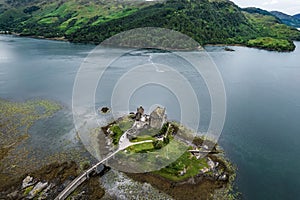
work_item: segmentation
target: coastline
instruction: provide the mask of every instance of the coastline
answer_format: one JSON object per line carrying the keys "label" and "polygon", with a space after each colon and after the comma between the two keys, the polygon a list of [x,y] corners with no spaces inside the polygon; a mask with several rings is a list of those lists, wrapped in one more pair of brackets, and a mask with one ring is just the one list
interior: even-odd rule
{"label": "coastline", "polygon": [[[240,193],[236,190],[235,185],[236,169],[234,166],[230,165],[232,172],[229,180],[225,183],[222,181],[216,181],[210,177],[206,177],[199,174],[199,175],[180,181],[173,181],[152,172],[148,173],[138,174],[130,173],[126,173],[127,176],[134,180],[142,183],[146,182],[151,184],[153,187],[165,192],[169,195],[176,199],[181,199],[192,200],[197,199],[201,196],[201,199],[235,199],[239,197]],[[223,160],[229,164],[225,157],[218,157],[219,161]]]}
{"label": "coastline", "polygon": [[[216,46],[223,47],[232,46],[245,47],[263,50],[283,53],[292,52],[295,50],[295,47],[294,48],[293,50],[288,49],[282,50],[280,50],[276,47],[272,48],[268,47],[257,46],[253,46],[245,44],[221,44],[223,43],[213,44],[207,43],[197,48],[200,50],[205,49],[206,46]],[[0,35],[12,35],[14,36],[27,38],[40,39],[46,40],[59,41],[68,42],[76,44],[86,44],[97,45],[96,43],[89,41],[91,42],[73,42],[69,40],[64,37],[55,37],[51,38],[43,36],[28,35],[24,35],[15,32],[3,33],[7,31],[2,31],[1,33],[0,31]],[[177,51],[183,50],[185,49],[171,49]],[[295,41],[292,41],[293,45],[295,46],[295,44],[294,43]]]}
{"label": "coastline", "polygon": [[[1,32],[0,35],[10,35],[22,38],[28,38],[39,39],[48,40],[57,41],[70,42],[69,40],[64,37],[57,37],[49,38],[42,36],[27,35],[23,35],[19,33],[13,32],[5,33]],[[82,44],[84,44],[83,42]]]}
{"label": "coastline", "polygon": [[296,47],[295,48],[295,43],[293,43],[297,41],[292,41],[292,42],[294,46],[293,50],[289,49],[282,49],[284,50],[280,49],[280,51],[277,47],[271,48],[269,47],[255,46],[244,44],[207,44],[203,45],[204,47],[208,46],[223,47],[233,46],[240,47],[245,47],[255,49],[263,50],[273,52],[283,53],[287,53],[295,51]]}

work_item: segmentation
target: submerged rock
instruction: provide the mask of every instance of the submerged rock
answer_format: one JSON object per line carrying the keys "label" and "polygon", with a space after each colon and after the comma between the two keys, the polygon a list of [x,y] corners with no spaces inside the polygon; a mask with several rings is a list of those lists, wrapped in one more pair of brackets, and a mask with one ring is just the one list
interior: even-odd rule
{"label": "submerged rock", "polygon": [[231,52],[236,51],[234,49],[227,47],[225,47],[224,50],[227,51]]}

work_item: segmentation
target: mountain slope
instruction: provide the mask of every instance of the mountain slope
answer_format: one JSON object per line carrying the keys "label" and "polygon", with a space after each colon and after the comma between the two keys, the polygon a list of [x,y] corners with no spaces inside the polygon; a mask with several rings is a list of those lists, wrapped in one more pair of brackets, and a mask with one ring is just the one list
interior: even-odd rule
{"label": "mountain slope", "polygon": [[295,14],[297,15],[293,15],[293,17],[299,19],[300,21],[300,14]]}
{"label": "mountain slope", "polygon": [[291,51],[296,47],[290,40],[300,40],[299,34],[300,32],[294,28],[281,23],[281,20],[270,13],[265,13],[268,11],[264,11],[259,8],[256,12],[252,9],[251,13],[245,11],[244,14],[249,21],[257,32],[257,37],[248,41],[246,46],[255,47],[271,50],[282,51]]}
{"label": "mountain slope", "polygon": [[214,43],[229,43],[244,42],[248,36],[255,32],[251,27],[244,15],[242,14],[237,6],[230,2],[225,1],[211,2],[210,3],[206,0],[192,0],[188,2],[184,0],[170,1],[164,3],[156,4],[142,9],[128,16],[113,20],[94,26],[85,26],[78,30],[79,31],[66,37],[72,41],[93,41],[97,43],[108,37],[109,37],[115,33],[138,27],[156,26],[175,30],[183,33],[193,38],[201,44]]}
{"label": "mountain slope", "polygon": [[297,14],[296,16],[291,16],[281,12],[275,11],[271,11],[271,15],[272,14],[277,17],[284,23],[290,26],[291,26],[295,27],[300,28],[300,16],[299,14],[297,18]]}
{"label": "mountain slope", "polygon": [[248,8],[243,8],[242,10],[248,13],[253,14],[258,14],[265,15],[274,16],[273,14],[268,11],[258,8],[254,7],[246,7]]}
{"label": "mountain slope", "polygon": [[0,15],[0,29],[5,29],[26,35],[41,35],[47,37],[60,37],[74,32],[79,28],[85,25],[88,25],[100,23],[131,14],[141,7],[153,4],[152,2],[134,1],[92,0],[94,1],[82,0],[70,0],[66,1],[56,0],[49,1],[37,0],[30,0],[21,4],[20,3],[16,5],[13,2],[8,5],[12,6]]}
{"label": "mountain slope", "polygon": [[[268,16],[255,13],[255,14],[244,12],[238,7],[230,1],[220,1],[192,0],[188,1],[182,0],[177,0],[146,7],[136,12],[131,15],[94,26],[87,26],[83,27],[73,34],[67,36],[70,41],[93,41],[96,43],[100,42],[104,39],[111,36],[112,34],[138,27],[151,26],[157,26],[171,29],[179,31],[193,38],[201,44],[215,44],[219,43],[228,44],[241,44],[249,46],[255,46],[261,48],[280,51],[292,51],[295,47],[291,40],[300,40],[300,32],[283,24],[269,12],[265,11]],[[257,43],[254,39],[258,39]]]}
{"label": "mountain slope", "polygon": [[[228,44],[240,44],[253,46],[253,42],[248,42],[265,37],[270,37],[277,48],[258,45],[256,47],[282,51],[292,51],[295,47],[291,40],[300,40],[300,32],[285,25],[279,20],[266,11],[260,10],[261,13],[254,13],[248,10],[242,10],[233,3],[227,0],[176,0],[160,1],[100,0],[53,0],[49,1],[41,0],[0,0],[0,4],[3,11],[0,15],[0,30],[6,30],[27,36],[62,37],[74,42],[92,42],[97,44],[101,42],[105,39],[119,32],[135,28],[151,26],[167,28],[179,31],[191,37],[201,44],[215,44],[219,43]],[[269,39],[267,43],[271,43]],[[264,40],[259,41],[264,43]]]}

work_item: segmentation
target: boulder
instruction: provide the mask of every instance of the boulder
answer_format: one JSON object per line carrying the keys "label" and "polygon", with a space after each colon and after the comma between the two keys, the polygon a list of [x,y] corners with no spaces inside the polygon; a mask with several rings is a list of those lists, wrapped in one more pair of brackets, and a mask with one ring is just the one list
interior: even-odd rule
{"label": "boulder", "polygon": [[209,173],[209,169],[206,167],[203,168],[199,171],[203,174],[207,173],[208,171]]}
{"label": "boulder", "polygon": [[215,169],[215,164],[212,160],[212,159],[208,157],[208,159],[207,163],[212,171],[213,170]]}
{"label": "boulder", "polygon": [[226,174],[222,174],[224,175],[220,175],[218,178],[218,180],[223,181],[227,181],[228,178]]}
{"label": "boulder", "polygon": [[52,187],[52,184],[49,184],[47,188],[42,191],[38,199],[38,200],[42,200],[47,199],[48,193]]}
{"label": "boulder", "polygon": [[33,199],[38,194],[45,189],[48,185],[48,184],[47,182],[43,183],[42,182],[38,182],[30,192],[28,196],[28,199]]}
{"label": "boulder", "polygon": [[26,188],[33,185],[34,184],[33,179],[33,177],[29,176],[28,176],[23,180],[22,185],[22,189]]}

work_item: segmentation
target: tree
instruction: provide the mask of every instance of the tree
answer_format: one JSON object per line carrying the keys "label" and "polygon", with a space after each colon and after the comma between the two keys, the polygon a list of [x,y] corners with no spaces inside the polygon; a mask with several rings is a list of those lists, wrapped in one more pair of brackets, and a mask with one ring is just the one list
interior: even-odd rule
{"label": "tree", "polygon": [[154,148],[157,149],[161,149],[164,145],[165,144],[161,141],[157,140],[156,139],[153,143]]}

